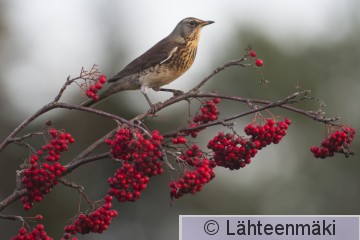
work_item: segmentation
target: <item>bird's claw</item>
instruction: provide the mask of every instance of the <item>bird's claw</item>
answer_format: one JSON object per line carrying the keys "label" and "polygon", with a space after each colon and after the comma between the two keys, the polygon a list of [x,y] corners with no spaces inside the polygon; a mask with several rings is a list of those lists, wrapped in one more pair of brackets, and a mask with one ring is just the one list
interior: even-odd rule
{"label": "bird's claw", "polygon": [[175,97],[180,96],[184,94],[184,91],[180,90],[174,90],[173,93],[173,97]]}
{"label": "bird's claw", "polygon": [[158,111],[158,106],[161,105],[161,102],[157,102],[159,103],[153,104],[150,105],[150,109],[149,113],[153,115]]}

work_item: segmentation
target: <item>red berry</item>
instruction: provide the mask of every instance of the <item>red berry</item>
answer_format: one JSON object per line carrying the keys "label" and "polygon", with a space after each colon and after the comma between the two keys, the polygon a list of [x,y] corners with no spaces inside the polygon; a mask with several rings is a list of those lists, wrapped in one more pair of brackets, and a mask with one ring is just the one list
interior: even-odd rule
{"label": "red berry", "polygon": [[256,52],[253,51],[249,51],[249,55],[252,57],[256,57]]}
{"label": "red berry", "polygon": [[263,60],[259,59],[255,59],[257,60],[255,62],[258,67],[264,66],[263,65]]}
{"label": "red berry", "polygon": [[94,94],[92,98],[94,101],[98,101],[99,100],[99,96],[95,94],[95,96]]}
{"label": "red berry", "polygon": [[88,91],[87,89],[86,94],[89,98],[93,98],[95,94],[95,93],[89,90]]}
{"label": "red berry", "polygon": [[101,75],[99,78],[99,82],[102,84],[106,83],[106,76],[105,75]]}
{"label": "red berry", "polygon": [[19,231],[20,235],[25,235],[27,231],[23,226],[22,229],[21,227]]}
{"label": "red berry", "polygon": [[95,85],[96,89],[98,89],[98,90],[102,88],[103,84],[101,82],[97,82]]}

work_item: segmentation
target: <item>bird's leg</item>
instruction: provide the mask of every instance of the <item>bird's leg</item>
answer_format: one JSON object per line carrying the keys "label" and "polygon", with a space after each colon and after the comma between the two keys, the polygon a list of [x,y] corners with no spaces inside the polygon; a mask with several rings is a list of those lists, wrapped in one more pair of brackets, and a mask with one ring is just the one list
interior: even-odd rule
{"label": "bird's leg", "polygon": [[153,104],[150,100],[146,93],[146,92],[148,88],[145,86],[141,86],[141,89],[140,90],[142,94],[143,94],[147,101],[151,109],[151,113],[155,113],[157,110],[156,104]]}
{"label": "bird's leg", "polygon": [[160,88],[159,91],[172,92],[174,96],[179,96],[185,93],[183,91],[174,89]]}

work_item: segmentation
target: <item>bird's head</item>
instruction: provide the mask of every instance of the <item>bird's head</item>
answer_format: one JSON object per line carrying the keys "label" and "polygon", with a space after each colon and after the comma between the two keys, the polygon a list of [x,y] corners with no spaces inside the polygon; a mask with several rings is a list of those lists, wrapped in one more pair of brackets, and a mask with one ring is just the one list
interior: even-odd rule
{"label": "bird's head", "polygon": [[185,39],[190,40],[197,38],[200,32],[200,30],[205,26],[214,23],[214,21],[206,21],[199,19],[191,17],[182,20],[178,23],[171,35]]}

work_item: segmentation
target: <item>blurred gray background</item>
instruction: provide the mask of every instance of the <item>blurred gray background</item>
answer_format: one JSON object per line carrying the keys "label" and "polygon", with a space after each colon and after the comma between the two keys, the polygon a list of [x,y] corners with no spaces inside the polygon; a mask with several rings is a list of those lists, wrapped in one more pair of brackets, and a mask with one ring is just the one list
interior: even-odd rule
{"label": "blurred gray background", "polygon": [[[53,99],[68,75],[77,76],[82,66],[89,68],[95,63],[109,77],[121,70],[125,65],[167,35],[181,19],[191,16],[216,22],[203,30],[196,60],[192,68],[168,87],[188,90],[219,65],[226,61],[241,57],[249,43],[265,62],[263,69],[265,77],[272,82],[266,88],[259,86],[257,72],[248,69],[232,68],[214,77],[206,88],[240,96],[278,100],[294,92],[297,82],[327,104],[325,111],[328,116],[342,116],[341,121],[352,125],[355,129],[359,129],[360,55],[360,4],[359,0],[247,1],[226,0],[222,1],[167,1],[163,0],[149,1],[80,1],[1,0],[0,8],[0,140],[5,137],[28,116]],[[114,204],[119,213],[108,230],[101,235],[91,233],[78,239],[178,239],[178,214],[360,214],[360,168],[359,155],[349,158],[338,156],[324,160],[314,159],[309,150],[312,145],[318,145],[325,134],[324,126],[307,118],[286,111],[274,110],[274,114],[291,118],[293,122],[287,135],[279,145],[274,145],[262,150],[248,167],[239,171],[233,171],[217,168],[215,179],[196,195],[186,196],[170,205],[168,186],[170,177],[168,173],[153,178],[137,203]],[[23,133],[39,130],[47,120],[52,120],[56,127],[65,129],[74,135],[76,142],[63,158],[65,162],[97,138],[116,126],[114,122],[74,111],[56,110],[39,119]],[[31,211],[24,213],[19,201],[1,213],[34,216],[40,212],[45,218],[44,224],[49,235],[58,240],[62,235],[64,226],[77,212],[78,195],[76,191],[59,185],[39,204]],[[84,186],[91,199],[100,199],[106,192],[106,179],[113,174],[116,166],[110,159],[89,164],[73,172],[68,178]],[[0,154],[0,199],[8,196],[15,188],[15,172],[28,153],[25,148],[13,145]],[[120,93],[99,105],[101,109],[129,118],[146,109],[146,102],[138,91]],[[149,127],[165,132],[177,127],[185,122],[186,103],[182,103],[171,109],[159,113],[163,117],[146,121]],[[0,239],[7,239],[16,235],[21,223],[0,219]],[[233,104],[223,101],[219,108],[224,117],[247,109],[245,105]],[[84,101],[78,88],[74,86],[66,92],[64,100],[79,103]],[[199,136],[202,147],[214,134],[225,129],[214,128]],[[168,93],[150,93],[150,97],[156,101],[167,99]],[[317,102],[307,102],[296,106],[316,110],[319,106]],[[252,118],[248,117],[236,121],[239,132]],[[40,137],[30,142],[40,146],[44,141]],[[353,147],[359,153],[359,143],[357,135]]]}

